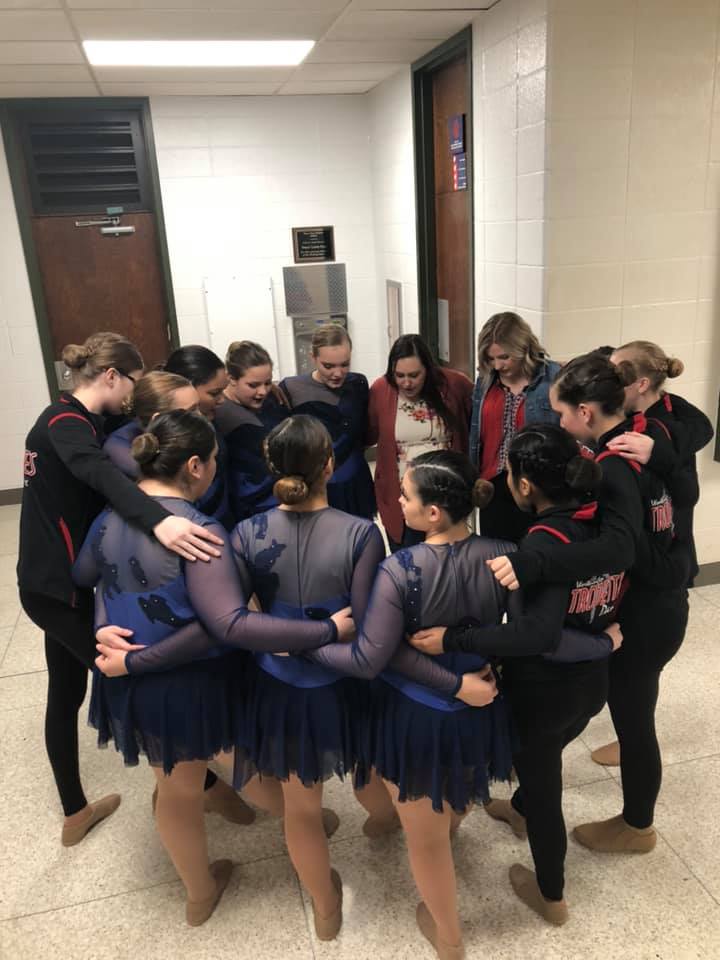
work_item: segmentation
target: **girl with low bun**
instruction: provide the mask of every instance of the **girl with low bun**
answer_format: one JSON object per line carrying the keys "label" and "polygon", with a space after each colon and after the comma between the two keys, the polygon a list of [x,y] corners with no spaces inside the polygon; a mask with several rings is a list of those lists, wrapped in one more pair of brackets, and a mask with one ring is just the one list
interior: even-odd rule
{"label": "girl with low bun", "polygon": [[289,409],[279,397],[279,389],[273,385],[273,362],[265,348],[252,341],[235,341],[229,345],[226,357],[226,366],[229,379],[224,394],[225,401],[218,409],[216,419],[217,427],[227,446],[230,505],[234,516],[239,521],[275,506],[277,502],[272,493],[273,484],[263,454],[263,442],[271,430],[289,415]]}
{"label": "girl with low bun", "polygon": [[144,494],[116,467],[103,450],[105,416],[121,413],[143,371],[143,360],[136,346],[117,333],[95,333],[82,344],[68,345],[61,355],[72,373],[73,391],[62,395],[42,412],[27,436],[24,463],[24,484],[21,514],[18,577],[21,602],[28,616],[45,633],[45,652],[48,668],[48,693],[45,730],[46,747],[65,816],[60,842],[67,846],[78,844],[93,826],[114,811],[121,800],[117,794],[89,804],[84,793],[79,772],[77,718],[85,696],[88,672],[94,661],[93,594],[72,584],[71,567],[93,520],[108,501],[129,522],[189,560],[206,559],[215,549],[207,544],[207,530],[173,514]]}
{"label": "girl with low bun", "polygon": [[620,746],[623,799],[622,813],[607,820],[580,825],[573,830],[576,840],[589,848],[607,852],[650,852],[655,846],[654,813],[662,776],[662,762],[655,729],[655,716],[661,672],[682,645],[688,618],[687,580],[689,568],[689,547],[674,527],[673,503],[663,482],[653,471],[613,450],[612,441],[633,430],[633,421],[625,416],[625,389],[638,379],[633,364],[621,359],[615,365],[605,358],[590,354],[572,360],[561,370],[549,393],[563,427],[581,442],[593,444],[603,475],[599,495],[600,535],[591,541],[557,545],[542,552],[524,551],[494,562],[495,574],[505,585],[527,587],[534,583],[565,583],[593,576],[601,565],[613,573],[629,570],[630,585],[622,603],[618,620],[624,637],[621,649],[610,659],[608,703]]}
{"label": "girl with low bun", "polygon": [[[501,658],[504,691],[508,699],[515,734],[513,760],[520,784],[510,800],[492,799],[484,808],[491,817],[508,823],[517,837],[528,837],[536,872],[516,863],[510,869],[510,881],[518,897],[551,924],[563,924],[569,916],[564,898],[564,864],[567,841],[562,811],[562,755],[564,747],[578,736],[607,700],[607,660],[621,636],[615,621],[624,586],[624,574],[608,574],[600,564],[591,577],[557,586],[541,584],[526,591],[520,601],[515,597],[510,623],[485,626],[457,626],[420,631],[409,641],[423,652],[460,651]],[[508,451],[508,488],[517,506],[530,517],[530,527],[518,550],[541,552],[561,543],[586,542],[597,535],[596,514],[601,467],[581,454],[577,442],[558,426],[541,423],[527,426],[515,435]]]}
{"label": "girl with low bun", "polygon": [[474,509],[486,507],[493,494],[492,484],[481,479],[466,455],[449,449],[423,453],[410,461],[402,479],[400,504],[405,525],[425,538],[423,543],[401,548],[380,565],[370,603],[352,645],[331,644],[308,655],[313,661],[359,678],[379,678],[372,688],[366,756],[358,774],[358,786],[379,776],[388,791],[358,792],[374,823],[391,822],[392,802],[405,832],[413,875],[422,899],[416,910],[417,925],[442,959],[459,960],[464,956],[450,837],[473,804],[488,800],[488,778],[508,779],[511,765],[510,744],[504,700],[497,698],[496,680],[486,657],[454,652],[438,658],[423,658],[408,647],[404,637],[434,624],[499,623],[505,612],[507,595],[490,574],[486,561],[513,548],[510,543],[485,539],[470,533],[467,519]]}
{"label": "girl with low bun", "polygon": [[134,480],[138,479],[140,473],[137,459],[133,451],[133,441],[144,432],[154,417],[173,409],[197,409],[199,401],[197,391],[185,377],[163,371],[151,371],[140,378],[137,383],[129,406],[129,410],[134,419],[111,433],[104,445],[104,450],[116,466],[127,476]]}
{"label": "girl with low bun", "polygon": [[[297,623],[247,611],[247,568],[229,549],[207,564],[185,564],[142,531],[129,526],[116,511],[109,509],[94,521],[72,571],[77,584],[85,589],[96,587],[97,620],[121,625],[134,642],[128,652],[103,645],[106,629],[101,631],[89,720],[98,731],[99,746],[114,741],[126,764],[133,765],[145,754],[158,782],[156,817],[159,835],[182,880],[187,894],[186,918],[190,925],[201,925],[213,913],[233,869],[229,859],[209,864],[203,815],[205,779],[208,761],[231,748],[244,725],[245,672],[250,658],[246,650],[301,650],[336,638],[335,621]],[[155,417],[131,447],[140,469],[139,489],[165,509],[221,536],[219,523],[199,513],[194,504],[211,483],[215,472],[216,438],[210,422],[197,411],[174,410]],[[245,784],[253,801],[276,812],[274,793],[255,781]]]}

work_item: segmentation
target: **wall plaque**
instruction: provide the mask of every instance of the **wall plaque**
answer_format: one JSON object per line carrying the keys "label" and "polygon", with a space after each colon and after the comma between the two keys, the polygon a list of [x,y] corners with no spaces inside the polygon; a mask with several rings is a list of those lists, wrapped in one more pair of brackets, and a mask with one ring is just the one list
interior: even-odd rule
{"label": "wall plaque", "polygon": [[294,263],[312,263],[332,261],[335,259],[334,238],[334,228],[330,226],[323,226],[319,227],[306,227],[292,228]]}

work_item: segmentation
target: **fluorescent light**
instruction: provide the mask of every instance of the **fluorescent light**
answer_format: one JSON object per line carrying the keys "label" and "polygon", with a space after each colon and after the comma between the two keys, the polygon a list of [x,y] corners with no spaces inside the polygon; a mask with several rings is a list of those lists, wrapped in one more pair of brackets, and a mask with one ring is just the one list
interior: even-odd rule
{"label": "fluorescent light", "polygon": [[252,67],[297,65],[305,58],[314,45],[314,40],[294,41],[83,41],[83,47],[90,63],[95,66],[201,67]]}

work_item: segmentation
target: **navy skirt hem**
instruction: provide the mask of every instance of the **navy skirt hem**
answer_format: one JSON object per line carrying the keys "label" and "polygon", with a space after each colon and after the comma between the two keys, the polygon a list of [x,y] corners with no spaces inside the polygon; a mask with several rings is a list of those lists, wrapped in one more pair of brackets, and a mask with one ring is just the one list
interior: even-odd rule
{"label": "navy skirt hem", "polygon": [[232,654],[189,664],[166,672],[111,678],[94,669],[88,723],[98,731],[98,746],[104,747],[112,740],[128,766],[136,766],[142,753],[151,765],[161,767],[168,775],[177,763],[210,759],[219,753],[233,749],[233,695],[238,687],[233,675],[243,670],[243,658]]}
{"label": "navy skirt hem", "polygon": [[299,688],[285,683],[255,665],[253,678],[248,677],[244,707],[238,714],[236,720],[234,782],[235,789],[241,789],[255,775],[268,776],[287,781],[291,774],[297,776],[306,787],[336,776],[342,779],[352,774],[361,755],[361,746],[364,739],[368,700],[367,684],[348,678],[339,677],[337,681],[328,685],[310,688]]}
{"label": "navy skirt hem", "polygon": [[358,765],[356,785],[359,789],[367,784],[372,770],[398,787],[400,801],[430,798],[434,810],[442,813],[445,802],[460,815],[472,804],[488,802],[490,780],[509,780],[512,766],[511,743],[506,705],[500,696],[488,707],[448,712],[432,708],[414,701],[383,680],[373,682],[370,703],[370,717],[363,750],[363,762]]}

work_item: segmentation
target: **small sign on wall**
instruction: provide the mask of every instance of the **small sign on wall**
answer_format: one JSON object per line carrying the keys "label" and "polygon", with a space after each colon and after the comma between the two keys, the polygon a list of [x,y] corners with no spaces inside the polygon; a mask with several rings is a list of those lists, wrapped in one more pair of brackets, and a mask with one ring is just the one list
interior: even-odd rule
{"label": "small sign on wall", "polygon": [[465,149],[464,136],[464,125],[465,119],[464,114],[455,114],[448,117],[448,124],[450,147],[451,154],[464,153]]}
{"label": "small sign on wall", "polygon": [[452,159],[453,190],[456,191],[467,189],[467,160],[465,152],[453,154]]}
{"label": "small sign on wall", "polygon": [[319,227],[308,227],[292,228],[294,263],[313,263],[335,261],[334,234],[334,228],[330,226],[323,226]]}

